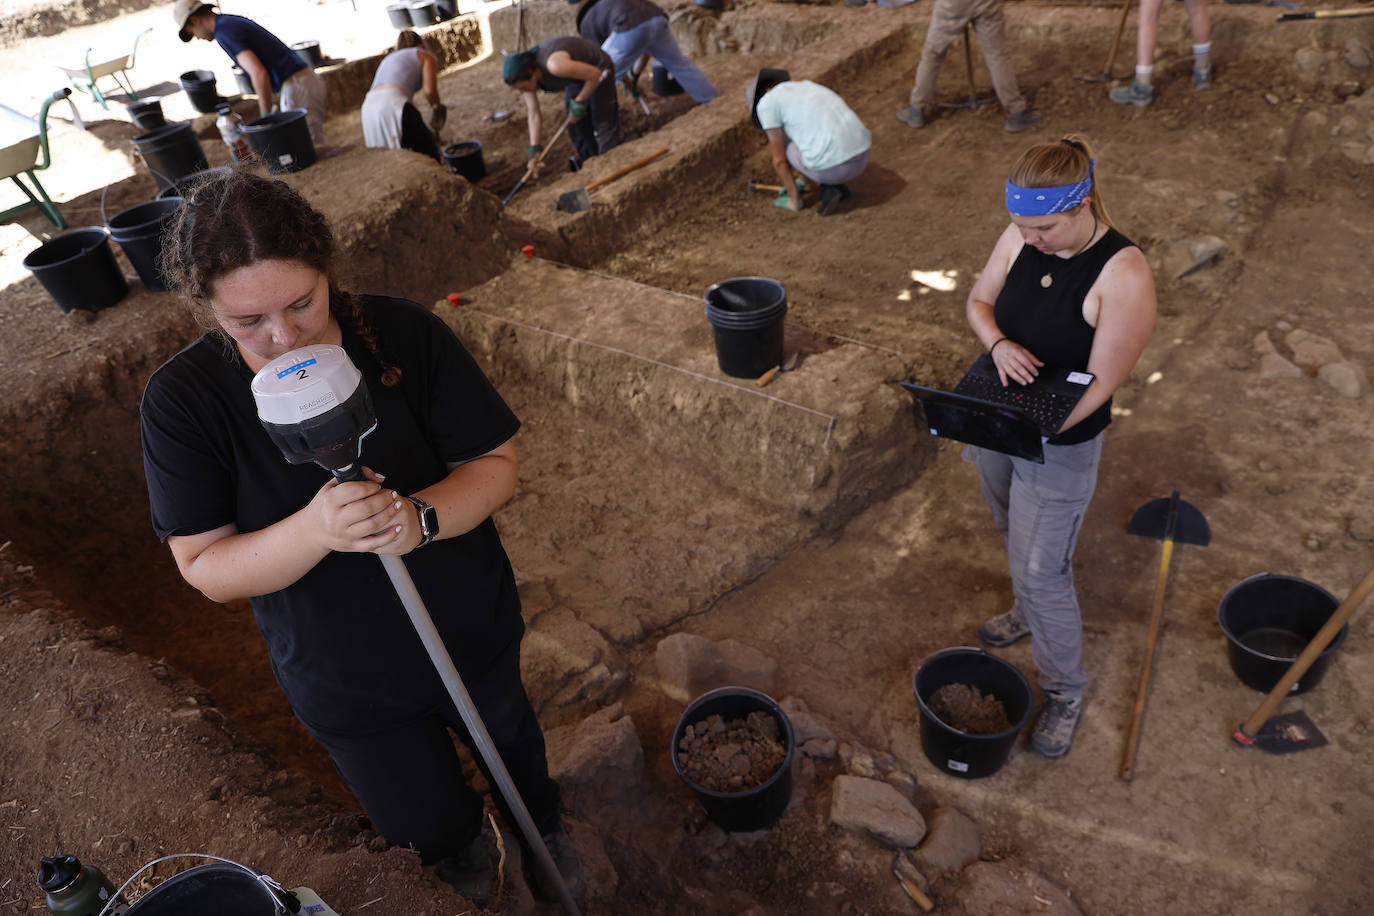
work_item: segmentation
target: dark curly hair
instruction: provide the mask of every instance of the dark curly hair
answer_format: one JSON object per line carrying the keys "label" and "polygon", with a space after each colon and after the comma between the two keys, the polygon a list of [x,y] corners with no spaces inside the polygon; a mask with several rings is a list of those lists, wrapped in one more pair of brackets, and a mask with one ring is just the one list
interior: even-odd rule
{"label": "dark curly hair", "polygon": [[[181,293],[198,325],[233,344],[213,314],[210,301],[213,283],[235,270],[268,260],[295,261],[329,276],[334,256],[334,237],[323,215],[285,182],[265,178],[236,169],[210,175],[185,191],[185,204],[165,235],[160,267],[167,282]],[[329,287],[329,309],[338,322],[361,340],[382,368],[382,382],[390,387],[398,383],[402,373],[383,358],[376,334],[352,295],[338,288],[331,280]]]}

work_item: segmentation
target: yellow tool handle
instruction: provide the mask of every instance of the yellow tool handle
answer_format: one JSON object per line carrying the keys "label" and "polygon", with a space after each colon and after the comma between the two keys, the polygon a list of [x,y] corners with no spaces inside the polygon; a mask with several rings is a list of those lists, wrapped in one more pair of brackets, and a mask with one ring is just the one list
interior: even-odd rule
{"label": "yellow tool handle", "polygon": [[670,151],[666,148],[620,169],[588,185],[585,190],[589,192],[607,183],[651,162],[666,154]]}

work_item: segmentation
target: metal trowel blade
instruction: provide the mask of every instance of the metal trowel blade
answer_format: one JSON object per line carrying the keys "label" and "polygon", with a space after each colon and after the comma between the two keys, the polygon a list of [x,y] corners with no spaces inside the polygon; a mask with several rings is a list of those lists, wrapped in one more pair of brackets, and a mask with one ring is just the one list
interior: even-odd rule
{"label": "metal trowel blade", "polygon": [[1299,710],[1272,717],[1264,723],[1256,735],[1255,743],[1259,748],[1272,754],[1285,754],[1327,746],[1329,741],[1312,719],[1303,711]]}

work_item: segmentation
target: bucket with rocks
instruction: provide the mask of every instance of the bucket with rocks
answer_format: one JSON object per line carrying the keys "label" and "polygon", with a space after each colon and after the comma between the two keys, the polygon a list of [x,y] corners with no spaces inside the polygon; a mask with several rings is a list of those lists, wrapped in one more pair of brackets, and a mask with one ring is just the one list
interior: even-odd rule
{"label": "bucket with rocks", "polygon": [[914,690],[920,713],[920,735],[922,748],[928,759],[939,769],[962,778],[980,778],[997,772],[1007,760],[1017,737],[1032,713],[1032,691],[1025,677],[1013,665],[978,648],[955,647],[936,652],[922,661],[914,676]]}
{"label": "bucket with rocks", "polygon": [[710,820],[728,832],[755,831],[771,825],[781,817],[791,799],[791,770],[795,752],[793,727],[782,709],[770,696],[747,687],[726,686],[702,694],[688,705],[674,729],[670,751],[674,769],[697,797]]}

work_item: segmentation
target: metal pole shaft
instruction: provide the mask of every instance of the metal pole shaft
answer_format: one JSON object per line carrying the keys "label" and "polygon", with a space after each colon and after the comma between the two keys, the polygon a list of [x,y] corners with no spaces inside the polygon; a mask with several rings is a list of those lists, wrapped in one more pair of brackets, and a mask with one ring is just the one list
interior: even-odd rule
{"label": "metal pole shaft", "polygon": [[402,559],[393,555],[380,555],[384,567],[436,669],[442,679],[487,767],[541,867],[557,889],[560,902],[569,916],[579,916],[579,911],[568,887],[552,858],[483,723],[422,600]]}

